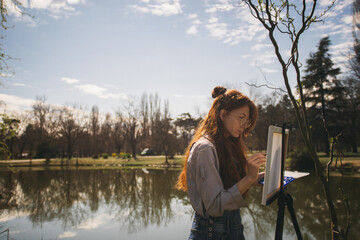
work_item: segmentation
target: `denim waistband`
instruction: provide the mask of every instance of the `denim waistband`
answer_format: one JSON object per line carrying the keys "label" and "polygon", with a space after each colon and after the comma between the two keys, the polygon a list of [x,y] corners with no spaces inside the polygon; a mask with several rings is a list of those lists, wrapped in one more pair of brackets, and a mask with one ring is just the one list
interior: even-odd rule
{"label": "denim waistband", "polygon": [[241,222],[240,211],[240,210],[236,209],[238,210],[228,210],[224,211],[223,215],[219,217],[215,217],[209,216],[204,217],[196,213],[195,212],[194,219],[200,226],[205,226],[207,227],[211,225],[212,228],[216,231],[228,231],[226,230],[234,231],[241,230],[243,227]]}
{"label": "denim waistband", "polygon": [[214,219],[225,218],[223,217],[228,218],[235,216],[239,216],[240,214],[240,209],[236,209],[234,210],[224,210],[223,215],[218,217],[209,216],[209,215],[202,216],[196,212],[195,211],[195,216],[196,216],[206,219],[210,218]]}

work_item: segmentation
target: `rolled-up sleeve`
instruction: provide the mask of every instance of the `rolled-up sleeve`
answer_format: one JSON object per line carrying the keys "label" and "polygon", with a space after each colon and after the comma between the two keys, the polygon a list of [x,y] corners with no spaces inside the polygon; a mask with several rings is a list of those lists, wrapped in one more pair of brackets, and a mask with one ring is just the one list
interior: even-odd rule
{"label": "rolled-up sleeve", "polygon": [[[203,206],[207,214],[214,217],[223,215],[224,210],[231,210],[238,209],[247,205],[243,197],[237,187],[237,184],[228,189],[224,189],[223,183],[219,174],[218,163],[216,152],[215,148],[208,145],[203,146],[197,146],[188,162],[191,166],[193,176],[192,178],[195,182],[194,186],[196,190],[194,189],[198,194],[191,194],[189,191],[189,196],[193,195],[193,199],[189,199],[192,201],[202,201]],[[200,214],[204,215],[203,211],[199,209],[194,209]],[[199,195],[200,199],[199,200],[195,199],[196,195]],[[192,191],[192,188],[187,190]]]}

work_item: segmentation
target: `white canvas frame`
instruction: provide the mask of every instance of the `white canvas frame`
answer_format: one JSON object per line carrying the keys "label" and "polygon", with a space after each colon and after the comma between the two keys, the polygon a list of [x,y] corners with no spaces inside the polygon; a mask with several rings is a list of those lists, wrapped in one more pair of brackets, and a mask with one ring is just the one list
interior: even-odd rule
{"label": "white canvas frame", "polygon": [[[267,153],[266,158],[267,156],[264,184],[262,196],[262,205],[268,205],[271,203],[271,199],[279,192],[280,188],[281,166],[282,141],[282,129],[283,128],[271,125],[268,130]],[[285,139],[284,146],[285,150],[284,155],[284,159],[286,159],[288,142],[289,131],[290,130],[286,129],[285,134]]]}

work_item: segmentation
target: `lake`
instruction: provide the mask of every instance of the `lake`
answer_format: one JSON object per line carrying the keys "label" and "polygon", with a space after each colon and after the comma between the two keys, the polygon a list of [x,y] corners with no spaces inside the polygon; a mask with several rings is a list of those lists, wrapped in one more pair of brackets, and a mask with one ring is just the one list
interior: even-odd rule
{"label": "lake", "polygon": [[[1,206],[0,215],[0,232],[9,229],[10,239],[37,239],[41,240],[56,239],[127,239],[131,240],[142,239],[187,239],[192,219],[193,211],[186,193],[173,188],[180,169],[91,169],[81,168],[68,170],[59,168],[49,169],[39,169],[31,168],[23,170],[13,170],[0,170],[0,183],[1,189],[0,202]],[[294,200],[294,206],[302,234],[304,239],[331,239],[329,227],[329,215],[321,185],[315,175],[311,173],[310,175],[289,184],[286,191],[291,194]],[[249,192],[247,197],[248,207],[241,210],[246,239],[274,239],[277,213],[277,202],[265,207],[260,204],[262,191],[261,187],[254,187]],[[346,177],[332,176],[333,194],[338,212],[339,221],[343,227],[346,220],[346,209],[339,190],[340,184],[343,180],[344,191],[349,201],[351,212],[351,226],[348,239],[356,239],[360,236],[359,205],[360,193],[359,189],[360,179],[355,177]],[[296,239],[296,235],[289,215],[286,209],[284,229],[284,239]],[[7,232],[0,234],[0,239],[6,239]]]}

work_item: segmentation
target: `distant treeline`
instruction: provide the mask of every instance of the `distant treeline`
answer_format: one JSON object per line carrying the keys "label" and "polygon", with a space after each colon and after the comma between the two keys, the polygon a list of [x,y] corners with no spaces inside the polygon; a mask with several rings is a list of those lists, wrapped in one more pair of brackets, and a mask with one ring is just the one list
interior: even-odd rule
{"label": "distant treeline", "polygon": [[[130,102],[122,109],[113,114],[100,115],[98,107],[94,106],[86,111],[79,105],[58,107],[46,103],[45,98],[38,98],[28,114],[13,118],[3,114],[1,123],[0,142],[1,157],[6,159],[36,158],[49,158],[57,157],[70,159],[74,157],[88,157],[99,158],[102,154],[109,155],[125,156],[129,152],[134,158],[146,148],[151,149],[153,154],[165,154],[166,158],[183,153],[202,117],[184,113],[177,116],[170,116],[168,101],[161,101],[157,94],[143,94],[139,103]],[[329,154],[334,142],[338,150],[357,153],[359,144],[360,122],[360,45],[354,44],[354,57],[349,58],[349,72],[340,79],[340,69],[334,67],[328,52],[330,43],[329,37],[324,37],[319,43],[317,52],[311,53],[304,70],[304,75],[301,86],[304,93],[313,142],[317,150]],[[294,128],[290,135],[290,151],[304,149],[300,132],[296,130],[297,125],[293,107],[286,94],[277,88],[271,96],[261,96],[262,100],[257,103],[259,112],[256,126],[253,132],[246,140],[248,150],[262,150],[266,149],[268,126],[276,124],[291,123]]]}
{"label": "distant treeline", "polygon": [[[104,154],[122,156],[130,152],[134,158],[146,148],[152,149],[152,154],[161,154],[170,157],[176,154],[182,154],[202,118],[193,116],[188,113],[184,113],[173,119],[170,115],[167,100],[163,105],[157,95],[149,95],[143,94],[140,104],[130,104],[122,111],[117,111],[115,115],[107,114],[101,117],[98,107],[93,106],[90,111],[86,111],[80,106],[71,106],[56,107],[46,103],[44,99],[38,98],[31,111],[26,115],[19,116],[20,127],[15,136],[7,140],[6,143],[11,154],[3,155],[3,158],[11,157],[12,159],[31,158],[57,158],[89,157],[98,158]],[[248,150],[262,150],[266,149],[268,126],[276,124],[289,123],[295,128],[290,134],[290,150],[296,148],[303,148],[301,137],[296,129],[296,122],[291,103],[286,95],[279,95],[275,94],[264,99],[258,106],[259,115],[255,129],[246,140]],[[327,122],[331,136],[335,136],[339,133],[342,133],[340,142],[345,151],[357,152],[358,143],[354,137],[359,128],[352,128],[348,109],[344,105],[336,111],[332,111]],[[313,138],[318,150],[326,152],[328,146],[324,140],[327,134],[323,126],[323,120],[315,107],[309,116],[312,120]]]}

